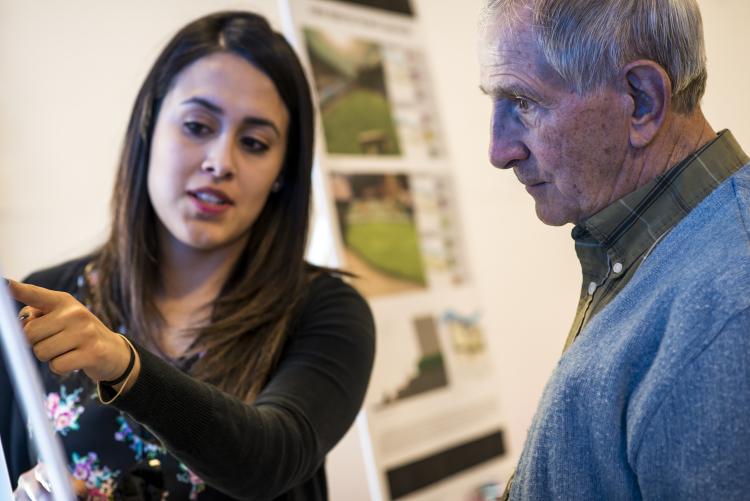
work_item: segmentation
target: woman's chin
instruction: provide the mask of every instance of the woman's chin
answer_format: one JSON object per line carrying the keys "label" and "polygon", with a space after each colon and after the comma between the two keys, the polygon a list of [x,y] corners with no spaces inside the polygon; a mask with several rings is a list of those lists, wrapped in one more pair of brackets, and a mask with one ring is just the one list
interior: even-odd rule
{"label": "woman's chin", "polygon": [[185,239],[180,239],[182,245],[196,252],[206,253],[215,252],[225,252],[232,249],[244,247],[247,239],[244,235],[237,236],[214,232],[209,233],[201,232],[202,233],[187,235]]}

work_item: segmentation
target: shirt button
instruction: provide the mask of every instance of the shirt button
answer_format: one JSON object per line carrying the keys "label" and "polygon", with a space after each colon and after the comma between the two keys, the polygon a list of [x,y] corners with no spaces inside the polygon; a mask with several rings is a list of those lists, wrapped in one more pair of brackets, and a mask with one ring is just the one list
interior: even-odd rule
{"label": "shirt button", "polygon": [[618,274],[622,271],[623,267],[621,263],[618,262],[613,265],[613,271]]}
{"label": "shirt button", "polygon": [[597,288],[597,283],[592,281],[588,286],[588,293],[589,295],[593,295]]}

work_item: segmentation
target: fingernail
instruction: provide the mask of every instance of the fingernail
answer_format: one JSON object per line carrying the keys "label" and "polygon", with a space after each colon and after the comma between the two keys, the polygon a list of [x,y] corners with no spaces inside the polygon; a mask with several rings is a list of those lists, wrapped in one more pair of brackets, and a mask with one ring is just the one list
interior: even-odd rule
{"label": "fingernail", "polygon": [[51,487],[49,479],[48,479],[46,471],[41,464],[35,468],[34,473],[35,478],[47,492],[51,492]]}
{"label": "fingernail", "polygon": [[28,312],[24,312],[18,315],[20,316],[18,317],[20,321],[24,321],[28,319],[30,317],[30,313]]}

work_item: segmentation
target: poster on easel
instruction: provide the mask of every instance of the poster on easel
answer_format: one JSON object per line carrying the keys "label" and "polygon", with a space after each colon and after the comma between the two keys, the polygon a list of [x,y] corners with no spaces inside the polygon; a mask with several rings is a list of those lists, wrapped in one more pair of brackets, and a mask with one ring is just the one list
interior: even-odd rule
{"label": "poster on easel", "polygon": [[376,320],[378,353],[364,411],[376,481],[383,500],[425,501],[450,499],[468,501],[485,499],[487,486],[494,486],[502,473],[499,465],[506,452],[503,415],[476,290],[462,240],[461,220],[454,188],[455,173],[443,133],[417,14],[408,0],[289,0],[294,36],[311,81],[318,112],[318,170],[339,266],[357,276],[350,282],[368,299]]}

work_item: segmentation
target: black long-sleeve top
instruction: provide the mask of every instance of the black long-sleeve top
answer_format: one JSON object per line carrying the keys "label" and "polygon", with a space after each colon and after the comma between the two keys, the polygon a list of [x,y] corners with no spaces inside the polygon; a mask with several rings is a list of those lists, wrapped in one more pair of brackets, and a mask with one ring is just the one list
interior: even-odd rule
{"label": "black long-sleeve top", "polygon": [[[155,473],[172,500],[182,499],[317,500],[327,500],[324,458],[353,422],[364,397],[374,357],[374,326],[369,307],[356,291],[336,277],[325,273],[312,281],[293,328],[289,334],[277,367],[252,406],[188,375],[179,368],[138,346],[142,371],[133,387],[108,406],[96,400],[94,386],[81,374],[60,378],[41,366],[47,397],[47,406],[57,432],[63,442],[73,475],[86,481],[90,494],[108,497],[125,478],[146,478]],[[13,397],[9,381],[0,359],[0,430],[12,479],[36,463],[27,440],[28,434]],[[81,291],[86,260],[78,260],[30,275],[26,282],[75,294]]]}

